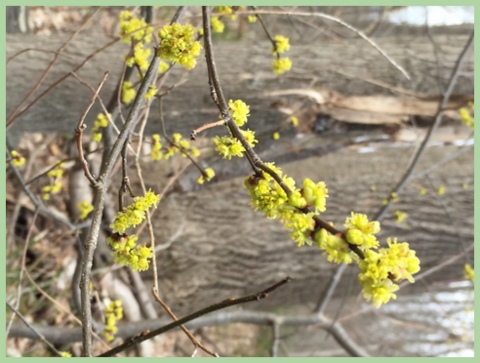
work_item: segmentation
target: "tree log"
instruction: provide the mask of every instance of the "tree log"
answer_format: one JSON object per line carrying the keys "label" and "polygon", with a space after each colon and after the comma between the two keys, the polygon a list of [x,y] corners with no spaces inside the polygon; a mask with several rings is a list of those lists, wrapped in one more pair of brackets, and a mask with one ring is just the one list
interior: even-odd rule
{"label": "tree log", "polygon": [[[179,316],[227,297],[245,294],[290,275],[295,280],[255,307],[282,306],[298,303],[310,306],[315,304],[335,268],[316,247],[297,248],[279,222],[268,220],[248,207],[248,197],[243,185],[243,176],[204,186],[201,191],[172,194],[164,199],[153,219],[157,243],[171,242],[170,248],[158,252],[161,294]],[[467,38],[463,36],[440,36],[436,41],[440,57],[435,59],[432,43],[426,37],[407,37],[377,40],[380,46],[410,73],[411,82],[362,40],[351,40],[342,42],[292,46],[289,56],[295,62],[293,71],[284,77],[275,77],[270,70],[271,53],[269,44],[215,43],[216,62],[227,99],[242,99],[252,107],[248,126],[259,134],[271,135],[285,119],[284,109],[296,107],[304,101],[304,96],[288,96],[272,93],[279,90],[321,88],[331,95],[340,94],[343,105],[353,103],[353,97],[381,95],[385,97],[397,94],[399,87],[427,98],[439,95]],[[473,189],[463,190],[462,183],[473,185],[473,153],[466,153],[444,167],[430,174],[430,180],[434,186],[446,184],[447,194],[441,198],[432,192],[426,197],[418,196],[416,186],[432,188],[425,178],[412,184],[393,208],[409,213],[408,224],[396,225],[391,216],[384,222],[381,239],[390,236],[409,241],[418,252],[423,271],[464,250],[473,240]],[[350,211],[373,212],[398,179],[413,150],[391,148],[364,155],[348,150],[285,164],[285,172],[299,181],[305,177],[326,181],[329,189],[328,210],[324,217],[341,227]],[[55,132],[71,134],[91,97],[91,92],[73,78],[69,78],[23,115],[8,129],[9,136],[17,136],[24,132]],[[167,132],[179,132],[187,136],[196,127],[217,119],[218,112],[210,98],[205,65],[200,61],[196,69],[187,74],[188,82],[165,97],[164,108]],[[57,50],[65,39],[16,35],[7,37],[7,59],[23,49],[36,48],[18,56],[7,64],[7,116],[28,92],[52,57],[47,51]],[[95,86],[108,69],[110,76],[101,93],[103,99],[108,100],[117,82],[128,46],[118,43],[96,56],[76,74]],[[69,72],[88,55],[109,41],[96,34],[82,34],[68,47],[34,97],[60,77]],[[473,93],[473,54],[469,59],[459,80],[456,95],[469,97]],[[357,270],[352,266],[342,281],[338,294],[356,294],[360,290],[355,278]],[[144,168],[144,177],[156,191],[164,187],[156,182],[164,166],[151,163]],[[455,150],[454,146],[431,149],[422,165],[429,166]],[[434,281],[456,278],[463,275],[458,262],[427,280]],[[147,132],[159,132],[158,113],[154,106]],[[181,80],[185,72],[176,68],[167,84],[172,85]],[[226,174],[247,161],[241,159],[224,168]],[[390,85],[388,89],[359,78],[377,80]],[[89,113],[89,125],[99,110],[97,106]],[[318,103],[306,105],[319,113]],[[369,191],[372,184],[377,186],[376,194]],[[410,115],[408,106],[401,116]]]}
{"label": "tree log", "polygon": [[[237,178],[202,187],[200,191],[170,195],[161,201],[153,220],[157,243],[171,243],[170,247],[157,253],[161,293],[175,311],[187,312],[194,306],[199,307],[229,296],[240,296],[260,286],[265,286],[288,275],[295,280],[278,290],[272,298],[258,304],[258,308],[290,305],[297,303],[313,307],[337,266],[328,262],[317,247],[296,247],[279,221],[267,220],[260,212],[256,212],[248,205],[249,197],[243,186],[243,178]],[[399,242],[408,241],[418,254],[423,272],[464,250],[473,242],[473,152],[467,152],[425,178],[413,180],[390,210],[409,213],[406,222],[398,224],[390,213],[383,222],[379,239],[384,246],[386,237],[399,237]],[[382,148],[376,152],[364,154],[346,150],[321,157],[313,157],[284,165],[284,171],[298,181],[306,177],[326,181],[329,192],[326,211],[322,216],[340,228],[351,211],[362,212],[373,215],[408,163],[413,148]],[[464,262],[473,260],[473,253],[426,279],[427,283],[462,278]],[[353,265],[347,271],[335,296],[359,294],[360,286],[356,280],[358,269]],[[422,170],[456,150],[455,146],[430,148],[418,171]],[[144,168],[147,180],[158,180],[162,168],[150,165]],[[442,196],[436,195],[436,188],[441,184],[445,185],[447,192]],[[399,293],[423,289],[424,284],[418,283]],[[420,196],[417,190],[424,187],[429,190],[428,195]],[[376,192],[369,191],[372,184],[378,188]],[[154,189],[161,189],[161,185],[151,184]],[[467,190],[462,188],[463,183],[470,184]]]}
{"label": "tree log", "polygon": [[[460,35],[451,36],[439,35],[435,40],[435,47],[427,37],[417,36],[407,36],[377,39],[379,46],[411,75],[410,82],[372,47],[362,40],[323,41],[316,45],[292,45],[289,55],[294,64],[292,71],[281,77],[274,76],[271,70],[272,59],[269,42],[261,41],[256,44],[216,42],[214,50],[217,65],[226,97],[234,99],[242,99],[251,106],[250,126],[259,134],[271,135],[285,118],[282,109],[299,107],[298,96],[270,95],[280,90],[321,88],[327,92],[335,92],[341,95],[341,104],[333,105],[332,117],[355,122],[355,113],[341,116],[337,110],[355,102],[348,96],[398,95],[398,89],[424,97],[435,97],[441,94],[457,56],[468,38]],[[210,97],[205,64],[200,57],[197,67],[187,74],[176,66],[166,86],[173,85],[187,77],[187,83],[175,89],[165,97],[164,112],[168,133],[179,132],[187,136],[194,128],[217,119],[218,112]],[[18,135],[24,131],[71,133],[90,100],[92,92],[70,76],[23,115],[9,128],[9,135]],[[26,49],[30,50],[20,54],[7,64],[7,116],[14,108],[33,86],[52,58],[54,53],[67,40],[66,36],[47,37],[16,34],[7,36],[7,59]],[[104,101],[109,99],[123,69],[123,60],[129,48],[123,43],[117,42],[95,56],[75,74],[96,87],[106,70],[111,73],[101,92]],[[76,37],[63,53],[34,97],[38,95],[57,79],[70,72],[87,56],[112,40],[92,32],[85,32]],[[473,93],[473,53],[465,65],[454,94],[470,97]],[[150,121],[146,131],[150,133],[160,131],[158,108],[154,106],[150,115]],[[100,109],[96,104],[87,118],[87,124],[91,125]],[[413,106],[411,111],[403,109],[402,118],[417,111]],[[326,98],[325,104],[332,104],[332,98]],[[328,113],[330,108],[321,111]]]}

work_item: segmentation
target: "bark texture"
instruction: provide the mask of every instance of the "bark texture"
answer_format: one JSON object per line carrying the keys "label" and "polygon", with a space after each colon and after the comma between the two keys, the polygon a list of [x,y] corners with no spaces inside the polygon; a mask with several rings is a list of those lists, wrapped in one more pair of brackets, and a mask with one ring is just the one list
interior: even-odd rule
{"label": "bark texture", "polygon": [[[293,71],[282,78],[274,76],[271,70],[270,44],[264,41],[253,44],[215,42],[215,56],[226,98],[242,99],[251,106],[250,126],[258,133],[271,134],[285,117],[282,109],[300,107],[305,99],[304,95],[290,96],[272,93],[281,90],[321,88],[326,98],[322,112],[329,112],[328,104],[335,100],[333,92],[337,92],[342,96],[399,95],[395,88],[402,88],[421,96],[432,97],[441,94],[456,59],[468,37],[459,35],[450,36],[440,35],[435,38],[435,46],[428,37],[407,35],[396,38],[381,38],[376,41],[395,61],[407,70],[411,77],[410,82],[372,47],[362,40],[322,41],[307,45],[292,45],[289,55],[294,63]],[[9,134],[18,136],[21,132],[30,131],[72,133],[75,126],[91,97],[91,91],[72,77],[69,77],[21,117],[9,129]],[[164,112],[168,132],[179,132],[187,136],[195,128],[218,117],[218,112],[210,97],[205,64],[201,57],[198,65],[190,74],[176,68],[166,86],[175,84],[186,78],[188,83],[172,91],[165,99]],[[30,49],[16,57],[7,64],[7,116],[14,108],[33,86],[52,58],[53,52],[59,49],[67,36],[46,37],[16,34],[7,36],[7,59],[21,51]],[[95,87],[107,70],[111,75],[100,93],[105,101],[109,99],[122,71],[124,57],[128,51],[128,45],[118,42],[96,55],[81,69],[75,73]],[[72,71],[86,56],[101,48],[111,40],[96,33],[88,32],[79,34],[66,49],[47,77],[46,82],[34,93],[34,98],[56,80]],[[468,96],[473,95],[473,54],[468,60],[454,94]],[[153,107],[147,132],[158,132],[160,128],[158,121],[158,109]],[[97,104],[89,114],[87,124],[91,124],[100,109]],[[353,104],[359,100],[342,100],[340,108],[345,108],[345,102]],[[373,79],[388,85],[389,89],[373,84]],[[340,118],[354,120],[354,112],[349,115],[342,114]],[[409,111],[403,110],[402,116],[408,116]],[[338,109],[331,115],[339,117]]]}
{"label": "bark texture", "polygon": [[[248,206],[248,196],[243,187],[243,178],[249,174],[246,160],[240,159],[222,167],[218,173],[220,182],[202,187],[200,192],[194,191],[170,194],[162,202],[153,219],[157,243],[168,243],[170,247],[158,252],[161,295],[178,315],[226,298],[256,291],[288,275],[294,278],[292,282],[252,308],[301,304],[313,307],[335,269],[316,247],[297,248],[279,222],[267,220]],[[274,94],[278,90],[320,88],[327,99],[318,110],[319,101],[305,106],[307,129],[313,127],[320,114],[327,113],[331,95],[341,94],[343,106],[350,96],[398,95],[398,87],[428,98],[440,95],[467,37],[456,35],[436,37],[437,59],[432,44],[427,37],[409,36],[379,39],[378,44],[410,73],[411,81],[407,80],[371,47],[361,40],[293,46],[289,55],[294,63],[294,72],[280,79],[272,75],[270,45],[264,41],[254,45],[215,43],[215,58],[227,98],[242,99],[252,107],[248,126],[261,135],[271,135],[287,117],[281,109],[303,107],[306,96]],[[341,227],[350,211],[373,213],[406,166],[414,150],[402,148],[383,148],[371,153],[359,153],[347,147],[351,142],[342,143],[338,132],[332,136],[310,139],[309,153],[299,158],[307,148],[284,143],[268,145],[266,161],[288,162],[283,169],[299,182],[306,177],[316,180],[325,180],[329,189],[328,210],[324,217]],[[409,241],[418,252],[423,271],[464,250],[473,240],[473,152],[467,152],[425,178],[413,181],[393,209],[409,213],[406,224],[396,225],[391,217],[384,222],[381,241],[390,236]],[[15,122],[9,130],[9,136],[16,137],[24,132],[56,132],[73,134],[73,130],[91,97],[90,90],[70,77]],[[171,85],[188,76],[187,84],[173,90],[165,99],[164,108],[167,132],[179,132],[187,136],[196,127],[216,119],[218,112],[211,101],[204,64],[200,62],[188,75],[177,69],[167,83]],[[57,50],[65,39],[10,35],[7,39],[7,59],[22,50],[32,48],[7,63],[7,116],[28,92],[52,57],[51,51]],[[92,58],[76,75],[96,86],[107,69],[111,76],[100,94],[107,101],[118,80],[127,46],[117,43]],[[110,41],[96,34],[81,34],[67,49],[34,96],[60,77],[69,72],[88,55]],[[473,54],[465,66],[455,93],[460,96],[473,95]],[[338,294],[358,294],[357,269],[352,266],[343,279]],[[423,169],[453,152],[456,146],[430,148],[422,165]],[[156,182],[164,169],[156,164],[150,164],[143,169],[149,187],[161,190],[163,186]],[[462,276],[462,261],[431,277],[428,281],[451,279]],[[158,113],[153,107],[147,132],[159,132]],[[446,196],[436,196],[433,190],[443,183],[447,190]],[[388,90],[364,79],[376,79],[390,85]],[[420,197],[417,192],[421,186],[432,190],[428,196]],[[410,115],[411,106],[403,110],[402,118]],[[90,124],[99,109],[90,111]],[[369,191],[372,184],[377,185],[377,193]],[[464,181],[470,185],[469,190],[461,188]],[[192,190],[191,183],[179,190]]]}
{"label": "bark texture", "polygon": [[[288,275],[295,279],[254,307],[283,306],[299,303],[313,307],[337,266],[328,262],[316,246],[297,248],[279,222],[268,220],[248,206],[249,198],[243,186],[243,177],[230,180],[203,187],[201,191],[181,194],[172,194],[162,201],[153,219],[158,243],[171,243],[169,248],[158,253],[161,292],[175,310],[186,311],[193,306],[199,307],[230,296],[238,296],[254,290],[256,286],[265,286]],[[400,197],[400,201],[392,206],[392,211],[400,210],[409,214],[405,223],[397,224],[392,213],[383,221],[380,242],[385,243],[386,237],[398,237],[399,241],[408,241],[418,254],[423,271],[465,250],[473,241],[473,152],[468,152],[450,162],[443,168],[430,174],[428,178],[415,179]],[[324,217],[341,228],[350,211],[363,212],[373,215],[406,166],[414,149],[391,148],[365,154],[347,150],[321,157],[314,157],[284,165],[285,172],[299,181],[306,177],[326,181],[330,195]],[[472,253],[456,263],[427,278],[428,283],[463,277],[463,264],[473,259]],[[359,270],[354,266],[349,268],[342,280],[336,296],[358,294],[360,290],[356,277]],[[418,170],[423,169],[454,151],[457,147],[436,147],[429,150]],[[442,196],[436,195],[436,187],[445,185],[447,192]],[[418,196],[418,190],[423,187],[430,189],[427,196]],[[398,293],[408,293],[408,289],[425,288],[420,283]],[[376,185],[378,191],[370,192],[370,185]],[[461,186],[464,182],[471,186],[466,190]],[[154,174],[159,171],[150,168],[149,172]]]}

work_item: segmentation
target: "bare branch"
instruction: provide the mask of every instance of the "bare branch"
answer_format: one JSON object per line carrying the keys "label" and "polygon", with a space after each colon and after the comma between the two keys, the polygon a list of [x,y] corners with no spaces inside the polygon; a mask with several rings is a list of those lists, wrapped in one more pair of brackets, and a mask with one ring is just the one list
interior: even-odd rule
{"label": "bare branch", "polygon": [[[399,193],[409,180],[414,170],[424,153],[431,138],[442,122],[443,114],[445,111],[445,107],[452,93],[457,81],[464,62],[472,47],[473,47],[474,33],[472,32],[463,50],[458,58],[449,80],[448,86],[438,107],[434,122],[433,122],[420,146],[413,157],[409,166],[401,179],[388,195],[390,196],[394,193]],[[390,198],[388,198],[388,203],[382,206],[376,214],[374,218],[375,220],[379,220],[388,211],[390,204]]]}
{"label": "bare branch", "polygon": [[266,289],[258,293],[236,299],[234,298],[230,298],[219,303],[207,307],[197,311],[185,317],[167,325],[150,332],[147,331],[143,332],[117,347],[98,356],[105,357],[113,356],[123,351],[144,341],[166,332],[188,322],[206,314],[232,306],[260,300],[267,298],[271,292],[289,282],[291,278],[287,276],[286,278]]}

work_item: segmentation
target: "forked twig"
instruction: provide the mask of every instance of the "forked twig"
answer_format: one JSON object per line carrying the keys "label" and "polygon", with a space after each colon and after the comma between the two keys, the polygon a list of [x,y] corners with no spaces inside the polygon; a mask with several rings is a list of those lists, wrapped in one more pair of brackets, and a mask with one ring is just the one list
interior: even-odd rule
{"label": "forked twig", "polygon": [[95,102],[95,101],[109,74],[108,70],[104,75],[93,95],[89,104],[81,117],[75,130],[76,139],[77,143],[77,148],[81,165],[82,165],[85,173],[85,175],[93,186],[96,182],[88,167],[88,163],[84,155],[83,149],[82,140],[83,133],[87,126],[83,123],[89,111]]}
{"label": "forked twig", "polygon": [[[410,164],[401,179],[392,190],[389,195],[400,192],[411,177],[413,172],[424,153],[430,140],[437,129],[441,124],[445,108],[456,84],[462,67],[467,56],[473,46],[474,33],[472,32],[464,48],[458,58],[449,79],[448,86],[438,107],[433,124],[430,127],[427,134],[412,159]],[[389,210],[391,198],[388,198],[387,203],[381,207],[374,218],[376,220],[380,219]]]}
{"label": "forked twig", "polygon": [[[180,327],[187,336],[191,341],[195,347],[195,351],[198,347],[199,348],[206,352],[206,353],[215,357],[219,357],[218,353],[211,351],[195,338],[191,332],[182,324]],[[178,319],[177,317],[168,305],[162,300],[158,294],[158,290],[154,286],[152,289],[152,293],[155,299],[170,316],[173,320],[177,321]]]}
{"label": "forked twig", "polygon": [[110,357],[115,355],[146,340],[150,339],[175,328],[199,317],[215,311],[229,307],[254,301],[258,301],[267,298],[270,293],[289,282],[292,279],[288,276],[277,283],[258,293],[257,293],[236,299],[234,298],[230,298],[197,311],[165,326],[152,331],[145,331],[134,337],[122,344],[111,350],[99,355],[101,357]]}

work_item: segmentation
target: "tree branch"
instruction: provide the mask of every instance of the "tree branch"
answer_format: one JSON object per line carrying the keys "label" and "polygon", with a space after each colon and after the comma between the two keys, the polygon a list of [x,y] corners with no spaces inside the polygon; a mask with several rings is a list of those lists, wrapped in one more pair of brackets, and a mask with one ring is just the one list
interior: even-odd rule
{"label": "tree branch", "polygon": [[267,298],[271,292],[289,282],[291,278],[287,277],[279,282],[258,293],[236,299],[234,298],[230,298],[221,302],[202,309],[162,327],[152,331],[151,332],[145,331],[136,336],[117,347],[98,356],[107,357],[113,356],[119,353],[144,341],[166,332],[197,318],[212,312],[232,306],[260,300]]}
{"label": "tree branch", "polygon": [[96,185],[97,191],[94,203],[94,209],[91,228],[88,235],[82,262],[82,276],[81,285],[83,343],[83,356],[92,356],[92,346],[91,342],[92,334],[92,320],[90,302],[90,281],[93,258],[96,247],[101,224],[107,189],[108,182],[111,172],[124,144],[135,127],[139,113],[150,84],[157,73],[160,60],[155,50],[155,55],[140,86],[129,115],[123,128],[115,142],[110,153],[107,161],[102,167],[101,174]]}

